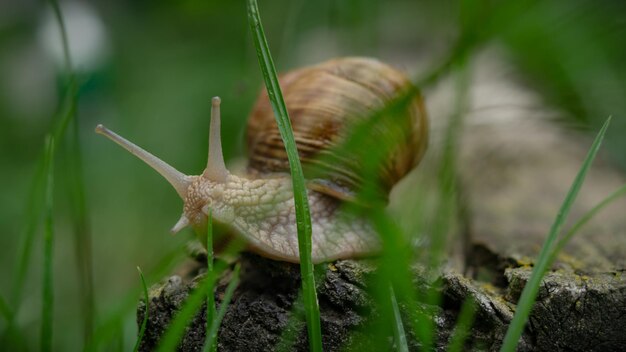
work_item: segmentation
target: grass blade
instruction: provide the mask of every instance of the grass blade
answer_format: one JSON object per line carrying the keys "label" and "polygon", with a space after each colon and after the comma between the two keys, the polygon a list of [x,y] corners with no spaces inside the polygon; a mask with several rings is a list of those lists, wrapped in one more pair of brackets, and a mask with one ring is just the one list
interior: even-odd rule
{"label": "grass blade", "polygon": [[403,325],[399,308],[394,290],[392,285],[390,283],[389,288],[389,294],[391,306],[393,312],[394,322],[393,326],[394,338],[396,346],[397,351],[403,352],[407,352],[409,351],[406,337]]}
{"label": "grass blade", "polygon": [[622,196],[626,194],[626,185],[623,185],[595,206],[576,222],[566,234],[561,238],[557,244],[552,256],[550,263],[554,262],[556,256],[576,233],[589,221],[599,212],[605,207]]}
{"label": "grass blade", "polygon": [[[216,315],[215,303],[214,288],[213,282],[209,282],[208,292],[206,300],[207,311],[206,314],[206,325],[205,346],[204,351],[217,351],[216,336],[209,338],[211,336],[210,331]],[[207,276],[210,276],[214,275],[213,270],[213,242],[212,219],[212,211],[209,211],[207,222],[207,242],[206,246],[207,252]]]}
{"label": "grass blade", "polygon": [[46,180],[45,201],[45,221],[43,263],[43,281],[41,333],[41,351],[52,351],[52,346],[53,306],[54,302],[53,281],[53,253],[54,231],[53,208],[53,191],[54,181],[53,177],[54,165],[54,139],[49,135],[46,142],[45,167]]}
{"label": "grass blade", "polygon": [[73,81],[73,72],[70,52],[69,49],[69,43],[67,39],[68,38],[64,20],[59,6],[57,0],[49,0],[55,17],[59,26],[64,59],[67,72],[71,75]]}
{"label": "grass blade", "polygon": [[209,345],[205,345],[205,350],[211,350],[209,349],[217,350],[217,336],[218,330],[225,314],[228,306],[229,305],[233,295],[236,288],[239,283],[239,279],[240,265],[238,264],[233,271],[232,278],[228,285],[226,290],[221,304],[219,310],[212,321],[211,320],[210,328],[207,332],[207,338],[206,340]]}
{"label": "grass blade", "polygon": [[3,316],[7,322],[12,321],[12,317],[13,315],[5,299],[0,295],[0,316]]}
{"label": "grass blade", "polygon": [[115,329],[116,331],[115,336],[112,341],[111,346],[116,346],[116,350],[119,351],[123,351],[125,343],[124,342],[124,321],[121,319],[116,322]]}
{"label": "grass blade", "polygon": [[[116,300],[116,308],[111,307],[107,310],[111,312],[102,316],[100,323],[94,331],[93,337],[89,344],[85,347],[84,351],[98,351],[102,349],[101,346],[109,344],[114,340],[117,333],[117,326],[119,321],[123,321],[128,314],[136,309],[137,305],[137,297],[140,293],[140,289],[132,289],[121,297]],[[172,250],[160,259],[158,263],[149,271],[148,277],[148,281],[157,281],[170,272],[183,260],[187,258],[184,253],[184,247],[180,246]]]}
{"label": "grass blade", "polygon": [[[26,208],[23,229],[20,235],[22,240],[15,272],[11,298],[12,304],[16,311],[19,309],[23,295],[23,288],[29,269],[33,246],[35,236],[43,210],[43,203],[45,187],[45,159],[46,151],[44,145],[38,164],[33,181],[29,193],[28,202]],[[73,92],[75,88],[70,87],[66,95],[61,111],[55,120],[55,124],[52,128],[53,132],[52,137],[55,141],[63,140],[68,125],[74,116],[76,109],[76,105],[72,103],[74,94],[69,91]],[[75,82],[70,82],[71,86],[75,85]],[[11,321],[9,325],[14,324]]]}
{"label": "grass blade", "polygon": [[70,54],[68,36],[63,16],[57,0],[50,0],[51,7],[59,27],[66,72],[69,78],[69,113],[68,120],[73,121],[73,131],[68,148],[68,152],[70,164],[67,171],[70,191],[70,199],[74,214],[72,218],[74,230],[74,244],[75,256],[77,261],[78,279],[81,291],[81,302],[83,317],[83,331],[85,347],[89,344],[93,334],[95,309],[94,304],[94,299],[91,239],[90,227],[87,216],[88,212],[86,202],[82,161],[82,155],[79,138],[79,122],[77,118],[78,88]]}
{"label": "grass blade", "polygon": [[447,350],[449,352],[460,352],[464,350],[464,343],[473,324],[476,311],[476,305],[474,300],[472,297],[468,297],[463,303],[457,321],[456,326]]}
{"label": "grass blade", "polygon": [[466,62],[459,62],[457,68],[458,77],[456,79],[456,88],[455,109],[446,128],[440,165],[437,173],[439,202],[437,208],[431,238],[432,244],[429,249],[428,258],[428,267],[435,268],[439,266],[445,253],[445,247],[449,232],[450,226],[450,219],[454,219],[454,212],[459,188],[458,181],[457,161],[458,155],[460,137],[463,126],[463,116],[469,104],[469,95],[470,73]]}
{"label": "grass blade", "polygon": [[82,154],[79,139],[79,122],[77,118],[73,119],[73,132],[68,145],[68,161],[67,178],[71,204],[73,213],[72,217],[74,248],[74,253],[76,260],[77,277],[80,290],[80,302],[82,310],[83,324],[83,333],[85,346],[89,344],[93,334],[95,319],[95,306],[93,276],[92,239],[85,193],[85,186],[82,161]]}
{"label": "grass blade", "polygon": [[169,325],[165,333],[161,338],[157,350],[158,352],[172,351],[176,350],[179,343],[184,333],[187,326],[198,312],[208,291],[208,281],[216,279],[213,277],[209,277],[208,274],[188,296],[183,305]]}
{"label": "grass blade", "polygon": [[[198,283],[195,289],[190,293],[169,325],[163,336],[161,338],[157,350],[162,352],[175,350],[183,335],[186,328],[194,317],[199,311],[201,306],[206,300],[205,296],[208,291],[210,286],[214,285],[215,281],[226,268],[226,262],[218,262],[214,267],[212,274],[207,273],[206,277]],[[237,252],[243,248],[243,243],[239,241],[232,241],[223,253],[228,254],[232,254]]]}
{"label": "grass blade", "polygon": [[[416,291],[412,281],[414,277],[409,265],[411,258],[411,247],[403,240],[407,238],[397,224],[383,209],[377,207],[370,210],[372,220],[376,230],[384,241],[383,248],[383,255],[379,269],[379,275],[377,279],[380,283],[382,289],[377,301],[382,302],[381,306],[388,306],[389,294],[387,287],[390,281],[394,291],[395,298],[404,303],[407,308],[409,326],[413,330],[415,335],[422,344],[422,347],[429,346],[432,338],[432,318],[418,308],[418,301],[425,301],[425,293]],[[396,314],[392,309],[387,315],[395,318]],[[381,331],[373,333],[384,333]]]}
{"label": "grass blade", "polygon": [[259,62],[263,75],[268,94],[282,139],[286,149],[292,178],[296,216],[302,285],[310,351],[322,351],[321,329],[319,308],[316,293],[313,265],[311,257],[312,245],[311,240],[312,230],[306,186],[286,106],[282,94],[269,48],[263,30],[256,0],[247,0],[248,17]]}
{"label": "grass blade", "polygon": [[300,290],[290,309],[290,314],[287,322],[281,333],[278,343],[274,347],[276,352],[287,352],[293,350],[293,346],[300,332],[305,325],[305,316],[303,308],[303,298],[301,290]]}
{"label": "grass blade", "polygon": [[[156,351],[170,351],[175,350],[184,333],[186,328],[194,317],[198,312],[203,302],[206,302],[205,295],[207,294],[209,286],[214,285],[215,280],[219,277],[226,268],[226,263],[222,261],[215,263],[211,274],[207,273],[206,277],[198,283],[196,287],[189,295],[178,312],[170,323],[164,334],[160,340]],[[233,255],[239,252],[245,247],[245,243],[240,239],[235,239],[229,243],[227,247],[222,253],[226,256]]]}
{"label": "grass blade", "polygon": [[18,264],[15,271],[11,297],[10,297],[12,304],[15,309],[19,308],[21,302],[23,286],[28,272],[34,239],[38,228],[43,207],[45,180],[45,148],[38,163],[34,178],[30,189],[24,219],[24,226],[20,234],[21,241],[18,259]]}
{"label": "grass blade", "polygon": [[548,235],[543,245],[530,278],[523,290],[517,306],[515,314],[505,336],[501,350],[511,352],[515,350],[537,295],[543,276],[547,270],[551,261],[555,247],[555,242],[563,224],[573,204],[584,181],[586,175],[599,149],[611,119],[610,116],[604,124],[595,139],[559,211]]}
{"label": "grass blade", "polygon": [[[27,207],[25,225],[21,235],[22,241],[12,292],[12,302],[17,311],[21,305],[22,293],[25,281],[29,268],[35,234],[43,208],[38,204],[43,204],[45,184],[45,177],[44,170],[46,162],[47,150],[43,150],[31,188]],[[50,0],[51,7],[60,29],[66,69],[69,77],[69,84],[64,96],[60,111],[51,129],[52,133],[51,138],[56,141],[62,140],[69,123],[76,119],[77,96],[78,86],[72,68],[66,30],[60,8],[56,0]],[[93,287],[91,271],[91,256],[86,252],[91,249],[89,240],[89,249],[84,246],[78,246],[77,250],[79,262],[77,266],[85,275],[80,274],[81,286],[85,291],[83,304],[85,317],[84,325],[86,342],[88,342],[92,330],[93,320]],[[77,216],[77,223],[87,223],[79,220],[86,218],[84,191],[84,182],[75,183],[75,193],[82,196],[77,204],[82,204],[82,216]],[[76,133],[74,135],[75,155],[80,156],[78,149],[78,139]],[[13,330],[14,321],[10,321],[8,330]],[[80,173],[78,181],[82,180],[82,168],[77,168]],[[81,260],[81,255],[89,260]]]}
{"label": "grass blade", "polygon": [[140,267],[137,267],[140,277],[142,284],[145,302],[145,311],[141,326],[138,335],[136,343],[134,347],[134,351],[136,352],[138,351],[146,329],[148,320],[149,312],[150,301],[149,297],[148,290],[145,279]]}

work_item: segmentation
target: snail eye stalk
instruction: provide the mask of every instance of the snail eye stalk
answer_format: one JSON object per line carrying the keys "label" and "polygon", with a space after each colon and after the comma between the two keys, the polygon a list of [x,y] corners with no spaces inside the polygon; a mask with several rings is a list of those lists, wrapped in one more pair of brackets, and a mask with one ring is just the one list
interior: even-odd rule
{"label": "snail eye stalk", "polygon": [[122,147],[140,159],[160,174],[171,184],[182,199],[184,199],[188,188],[191,183],[190,177],[177,170],[173,167],[157,157],[105,127],[101,123],[95,129],[96,133],[103,135]]}
{"label": "snail eye stalk", "polygon": [[224,182],[228,176],[228,172],[225,166],[222,149],[220,127],[221,123],[220,108],[221,99],[218,97],[213,97],[212,102],[211,118],[210,125],[209,142],[208,159],[207,166],[202,175],[204,178],[218,182]]}

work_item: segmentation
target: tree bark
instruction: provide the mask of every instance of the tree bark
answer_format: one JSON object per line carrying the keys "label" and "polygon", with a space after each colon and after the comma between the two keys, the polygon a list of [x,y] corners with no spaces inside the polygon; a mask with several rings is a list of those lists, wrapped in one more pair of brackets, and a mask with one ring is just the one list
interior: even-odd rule
{"label": "tree bark", "polygon": [[[518,351],[621,351],[626,347],[626,282],[621,272],[608,272],[591,276],[577,273],[571,268],[563,266],[546,275]],[[300,286],[299,266],[292,264],[272,261],[252,254],[244,254],[241,258],[241,281],[228,308],[220,329],[218,338],[220,351],[274,351],[286,335],[293,334],[295,342],[286,350],[306,351],[308,347],[305,325],[299,320],[290,320],[293,314],[292,308]],[[436,339],[437,350],[445,351],[461,306],[467,297],[472,297],[477,304],[476,318],[466,343],[466,350],[497,351],[515,310],[515,304],[533,268],[529,264],[498,256],[484,246],[476,245],[473,249],[475,258],[472,269],[484,278],[489,277],[489,282],[470,279],[452,271],[444,272],[438,280],[429,282],[425,276],[416,277],[417,290],[437,289],[444,299],[441,306],[424,306],[424,311],[432,313],[437,326]],[[367,329],[377,322],[378,310],[368,291],[369,280],[375,271],[374,263],[366,260],[343,260],[321,266],[326,274],[318,289],[325,351],[358,350],[373,343]],[[180,276],[173,276],[150,290],[149,323],[140,348],[144,351],[153,350],[177,310],[202,274],[203,266],[199,263],[188,264],[187,272]],[[204,306],[188,329],[179,347],[179,351],[201,351],[204,342],[205,322]],[[216,302],[221,303],[228,280],[221,280],[216,289]],[[419,344],[409,330],[408,338],[412,350],[419,350]],[[143,319],[145,305],[141,302],[137,311],[138,325]],[[393,348],[392,331],[388,331],[389,350]],[[226,272],[223,277],[228,278],[230,273]],[[424,275],[416,270],[416,276]]]}

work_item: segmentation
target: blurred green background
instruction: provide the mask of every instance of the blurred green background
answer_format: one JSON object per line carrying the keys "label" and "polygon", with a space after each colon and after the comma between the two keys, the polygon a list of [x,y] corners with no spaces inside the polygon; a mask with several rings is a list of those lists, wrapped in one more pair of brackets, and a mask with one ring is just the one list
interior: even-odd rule
{"label": "blurred green background", "polygon": [[[247,115],[262,84],[243,1],[65,1],[60,3],[66,22],[73,63],[79,82],[79,134],[82,148],[88,217],[92,238],[96,317],[95,335],[107,350],[130,349],[135,337],[134,305],[138,297],[140,284],[135,267],[142,267],[150,284],[159,278],[156,268],[171,253],[183,254],[181,247],[192,237],[190,230],[173,237],[168,232],[180,215],[182,203],[175,192],[154,171],[92,131],[101,122],[189,175],[200,172],[206,161],[210,98],[218,94],[222,99],[222,132],[226,161],[237,164],[244,156],[243,135]],[[561,118],[595,131],[609,114],[614,117],[607,141],[612,157],[622,167],[626,165],[626,3],[616,1],[501,1],[441,1],[273,0],[259,3],[267,37],[279,72],[342,55],[372,55],[421,77],[448,59],[477,54],[483,47],[501,47],[507,60],[518,67],[515,79],[541,93],[546,104],[558,108]],[[12,291],[20,255],[28,194],[45,138],[62,106],[67,84],[57,26],[49,3],[30,1],[0,2],[0,202],[0,294],[17,314],[18,329],[29,349],[38,348],[41,295],[41,225],[37,233],[20,306],[13,306]],[[56,350],[80,350],[84,343],[80,289],[68,193],[73,188],[66,176],[67,163],[62,142],[56,164],[55,213],[56,230],[54,271],[55,277],[54,346]],[[6,321],[0,319],[2,339],[9,339]]]}

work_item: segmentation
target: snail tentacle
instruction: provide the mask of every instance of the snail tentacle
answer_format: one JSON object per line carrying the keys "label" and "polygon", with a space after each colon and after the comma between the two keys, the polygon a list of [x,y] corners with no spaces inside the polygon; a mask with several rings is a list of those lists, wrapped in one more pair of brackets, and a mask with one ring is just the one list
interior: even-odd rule
{"label": "snail tentacle", "polygon": [[176,234],[177,233],[190,224],[189,220],[184,213],[183,213],[178,221],[173,227],[170,231],[172,234]]}
{"label": "snail tentacle", "polygon": [[177,170],[173,167],[157,157],[105,127],[101,124],[98,124],[95,130],[98,133],[105,136],[131,153],[136,156],[147,164],[164,177],[174,188],[181,198],[185,198],[187,191],[187,189],[191,183],[191,177],[184,174]]}
{"label": "snail tentacle", "polygon": [[203,173],[203,177],[204,177],[210,180],[222,182],[225,181],[229,173],[225,166],[222,149],[220,128],[221,122],[220,105],[221,101],[219,97],[214,97],[212,100],[212,105],[210,127],[209,140],[208,159],[207,166]]}

